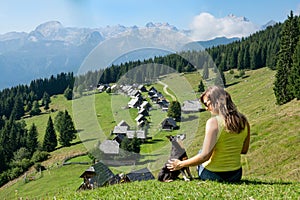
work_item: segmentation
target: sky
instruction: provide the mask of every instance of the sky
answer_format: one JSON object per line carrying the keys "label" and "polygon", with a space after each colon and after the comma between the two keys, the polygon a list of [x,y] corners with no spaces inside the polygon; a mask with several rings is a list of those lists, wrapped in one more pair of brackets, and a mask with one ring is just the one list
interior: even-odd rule
{"label": "sky", "polygon": [[[213,35],[218,36],[222,36],[233,37],[239,34],[243,36],[256,31],[258,27],[265,24],[271,20],[278,22],[283,22],[292,10],[296,16],[300,14],[300,0],[254,0],[250,1],[232,0],[163,0],[25,0],[0,0],[0,35],[11,31],[24,32],[28,32],[33,31],[37,26],[45,22],[55,20],[61,22],[64,27],[80,27],[93,28],[118,25],[131,26],[136,25],[143,28],[147,22],[159,23],[168,23],[175,26],[179,29],[192,30],[194,39],[207,39]],[[240,17],[245,17],[250,21],[247,23],[238,23],[227,17],[230,14]]]}

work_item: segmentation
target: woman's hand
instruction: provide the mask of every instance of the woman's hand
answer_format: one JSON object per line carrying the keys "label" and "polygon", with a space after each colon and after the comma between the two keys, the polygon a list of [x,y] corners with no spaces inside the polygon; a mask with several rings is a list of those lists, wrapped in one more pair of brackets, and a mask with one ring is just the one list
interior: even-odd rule
{"label": "woman's hand", "polygon": [[168,160],[167,167],[170,171],[174,171],[179,170],[183,167],[180,165],[181,161],[177,159],[170,159],[172,160]]}

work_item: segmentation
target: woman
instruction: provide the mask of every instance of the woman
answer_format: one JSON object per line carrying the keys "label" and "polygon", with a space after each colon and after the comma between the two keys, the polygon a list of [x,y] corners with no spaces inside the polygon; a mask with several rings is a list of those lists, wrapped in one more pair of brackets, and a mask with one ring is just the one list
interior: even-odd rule
{"label": "woman", "polygon": [[250,129],[249,124],[245,116],[239,112],[233,102],[229,93],[222,88],[217,86],[211,86],[199,98],[208,111],[215,116],[209,119],[206,124],[205,136],[202,149],[197,155],[189,159],[182,161],[175,159],[169,160],[168,167],[171,171],[179,170],[184,167],[197,166],[199,177],[203,180],[211,180],[231,182],[240,181],[242,176],[241,158],[241,154],[246,154],[249,148],[250,136]]}

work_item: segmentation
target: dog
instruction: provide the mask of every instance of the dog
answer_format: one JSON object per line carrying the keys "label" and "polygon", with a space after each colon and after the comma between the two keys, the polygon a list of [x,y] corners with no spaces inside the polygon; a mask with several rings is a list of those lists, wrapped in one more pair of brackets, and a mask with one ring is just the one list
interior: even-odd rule
{"label": "dog", "polygon": [[[186,167],[176,171],[170,171],[167,167],[167,163],[165,163],[163,167],[160,171],[158,175],[158,180],[162,182],[169,182],[173,181],[178,178],[178,177],[180,174],[181,173],[185,181],[190,181],[191,178],[192,180],[192,176],[189,167]],[[178,134],[180,135],[172,136],[165,136],[168,138],[172,145],[170,156],[170,159],[175,159],[184,160],[188,159],[188,157],[185,149],[182,144],[182,141],[185,139],[186,135],[184,134]],[[188,179],[186,173],[187,173],[189,177]]]}

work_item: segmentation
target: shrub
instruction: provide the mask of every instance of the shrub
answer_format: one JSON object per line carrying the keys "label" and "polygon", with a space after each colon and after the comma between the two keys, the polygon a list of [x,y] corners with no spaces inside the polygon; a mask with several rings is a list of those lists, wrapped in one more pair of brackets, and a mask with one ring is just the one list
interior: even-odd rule
{"label": "shrub", "polygon": [[31,159],[31,161],[34,163],[43,162],[41,161],[47,160],[50,154],[48,152],[44,151],[39,151],[39,150],[35,152],[34,153]]}
{"label": "shrub", "polygon": [[12,168],[12,169],[8,171],[8,176],[10,180],[12,180],[16,178],[22,174],[23,173],[23,169],[20,167],[16,167]]}
{"label": "shrub", "polygon": [[239,76],[242,77],[245,75],[245,71],[244,70],[240,70],[239,72]]}
{"label": "shrub", "polygon": [[35,163],[34,166],[35,170],[38,172],[46,169],[45,168],[40,162],[37,163]]}
{"label": "shrub", "polygon": [[1,173],[0,176],[0,187],[9,181],[8,174],[8,173],[9,172],[5,171]]}

